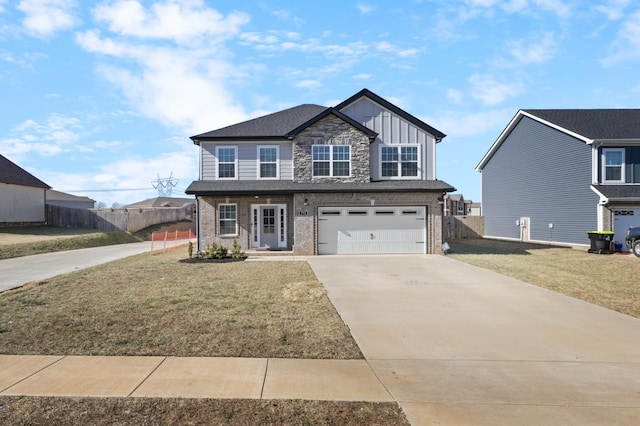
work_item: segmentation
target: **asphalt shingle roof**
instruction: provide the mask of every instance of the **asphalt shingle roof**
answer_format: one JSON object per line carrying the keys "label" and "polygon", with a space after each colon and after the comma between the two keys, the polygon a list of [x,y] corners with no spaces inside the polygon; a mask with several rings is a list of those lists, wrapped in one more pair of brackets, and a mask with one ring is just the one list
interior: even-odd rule
{"label": "asphalt shingle roof", "polygon": [[609,199],[618,199],[629,198],[640,199],[640,185],[593,185],[594,188],[600,193]]}
{"label": "asphalt shingle roof", "polygon": [[2,183],[11,184],[34,187],[48,189],[51,187],[50,186],[26,171],[0,154],[0,182]]}
{"label": "asphalt shingle roof", "polygon": [[312,104],[305,104],[291,108],[219,129],[193,136],[190,138],[196,143],[201,140],[231,139],[254,138],[285,138],[288,133],[325,111],[328,107]]}
{"label": "asphalt shingle roof", "polygon": [[526,109],[522,111],[562,127],[572,132],[576,133],[592,140],[640,139],[640,109]]}
{"label": "asphalt shingle roof", "polygon": [[206,195],[218,195],[222,194],[235,195],[253,195],[261,193],[278,194],[311,193],[369,192],[451,192],[456,189],[445,182],[438,180],[379,181],[360,183],[353,182],[327,183],[316,182],[312,183],[296,183],[292,181],[257,181],[245,180],[223,181],[211,181],[201,180],[192,182],[185,192],[189,194]]}

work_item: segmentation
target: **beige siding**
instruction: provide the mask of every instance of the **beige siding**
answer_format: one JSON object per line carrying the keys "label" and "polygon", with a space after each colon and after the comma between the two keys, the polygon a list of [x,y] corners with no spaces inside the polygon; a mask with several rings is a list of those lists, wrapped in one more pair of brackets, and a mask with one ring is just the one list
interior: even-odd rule
{"label": "beige siding", "polygon": [[45,211],[44,207],[45,201],[45,189],[25,186],[0,183],[0,219],[0,223],[40,222],[45,222]]}

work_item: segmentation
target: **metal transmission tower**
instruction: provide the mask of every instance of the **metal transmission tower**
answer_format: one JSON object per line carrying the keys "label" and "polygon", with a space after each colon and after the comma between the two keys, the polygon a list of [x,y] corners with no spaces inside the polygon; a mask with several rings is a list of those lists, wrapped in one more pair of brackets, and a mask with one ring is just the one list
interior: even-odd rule
{"label": "metal transmission tower", "polygon": [[151,182],[154,188],[158,191],[158,195],[161,197],[170,197],[172,193],[172,189],[178,184],[179,179],[173,178],[173,171],[168,178],[160,178],[159,173],[157,179]]}

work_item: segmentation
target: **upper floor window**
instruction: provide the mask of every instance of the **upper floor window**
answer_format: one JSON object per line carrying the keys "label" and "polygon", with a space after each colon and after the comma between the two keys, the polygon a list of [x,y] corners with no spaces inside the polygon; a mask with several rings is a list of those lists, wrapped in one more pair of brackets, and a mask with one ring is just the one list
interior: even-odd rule
{"label": "upper floor window", "polygon": [[622,148],[604,148],[602,152],[603,164],[603,182],[608,183],[624,183],[624,174],[625,150]]}
{"label": "upper floor window", "polygon": [[313,177],[346,177],[350,176],[351,157],[349,145],[314,145],[312,148]]}
{"label": "upper floor window", "polygon": [[218,161],[218,179],[237,179],[237,147],[228,147],[220,146],[216,148],[216,154]]}
{"label": "upper floor window", "polygon": [[382,146],[380,154],[381,162],[381,173],[382,177],[391,178],[417,178],[419,170],[419,145],[413,146]]}
{"label": "upper floor window", "polygon": [[237,235],[237,204],[220,204],[218,209],[219,229],[219,235]]}
{"label": "upper floor window", "polygon": [[278,176],[278,146],[259,146],[258,149],[258,177],[261,179],[276,179]]}

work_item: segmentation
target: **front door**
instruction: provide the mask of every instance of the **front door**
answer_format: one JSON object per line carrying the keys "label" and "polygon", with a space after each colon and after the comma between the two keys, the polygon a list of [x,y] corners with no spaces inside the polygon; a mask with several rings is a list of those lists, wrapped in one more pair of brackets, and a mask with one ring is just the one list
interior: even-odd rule
{"label": "front door", "polygon": [[261,217],[260,236],[261,246],[268,248],[277,248],[278,244],[277,227],[276,223],[277,219],[277,207],[261,207]]}
{"label": "front door", "polygon": [[279,249],[287,248],[286,227],[286,205],[252,205],[252,248]]}

